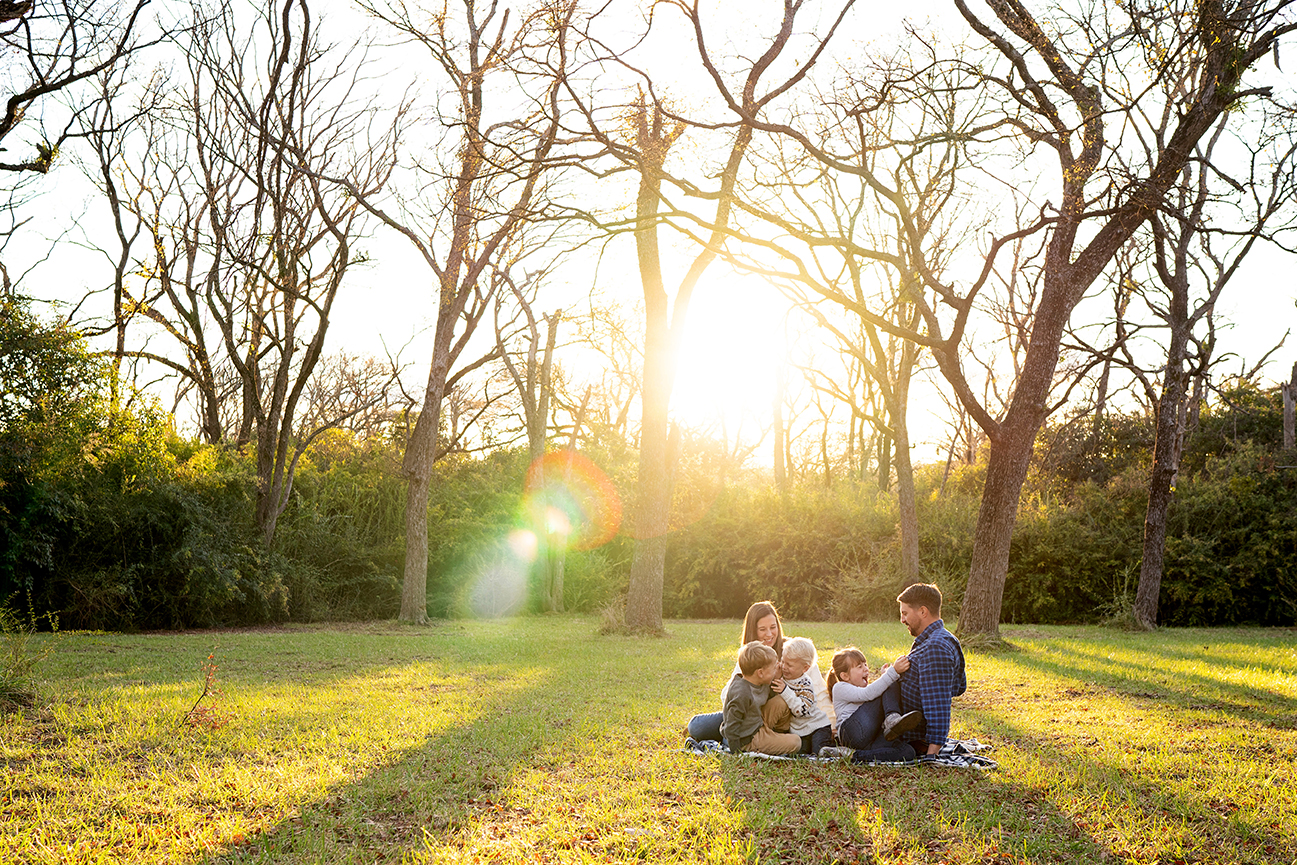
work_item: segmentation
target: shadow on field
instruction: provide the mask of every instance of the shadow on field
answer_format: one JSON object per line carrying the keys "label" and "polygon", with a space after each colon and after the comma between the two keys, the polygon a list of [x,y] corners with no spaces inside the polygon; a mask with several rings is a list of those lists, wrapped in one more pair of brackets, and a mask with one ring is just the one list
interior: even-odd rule
{"label": "shadow on field", "polygon": [[726,788],[745,808],[750,840],[760,862],[856,863],[880,861],[1010,863],[1027,859],[1034,862],[1099,863],[1109,860],[1110,852],[1081,829],[1039,792],[1004,773],[930,766],[895,768],[762,761],[758,759],[723,757]]}
{"label": "shadow on field", "polygon": [[1241,665],[1221,665],[1221,678],[1160,666],[1158,660],[1168,661],[1184,659],[1152,645],[1131,647],[1132,651],[1142,651],[1150,656],[1148,663],[1112,658],[1103,647],[1073,645],[1068,648],[1079,658],[1077,663],[1069,664],[1028,647],[997,656],[1000,663],[1019,669],[1028,681],[1040,681],[1034,675],[1042,673],[1083,684],[1103,684],[1131,697],[1171,701],[1184,708],[1222,709],[1274,723],[1289,723],[1297,702],[1285,695],[1263,688],[1255,688],[1233,681],[1242,675]]}
{"label": "shadow on field", "polygon": [[[1005,712],[983,706],[963,709],[960,714],[1005,738],[1017,750],[1040,761],[1068,785],[1067,796],[1094,803],[1074,824],[1078,832],[1096,832],[1127,837],[1129,846],[1111,848],[1110,855],[1126,861],[1154,861],[1170,849],[1183,848],[1182,861],[1218,861],[1222,851],[1229,851],[1229,861],[1269,861],[1270,851],[1291,849],[1291,839],[1270,827],[1263,809],[1221,821],[1221,808],[1238,810],[1234,803],[1189,801],[1153,776],[1139,776],[1121,764],[1116,756],[1107,759],[1101,749],[1088,747],[1098,743],[1094,737],[1068,739],[1023,727]],[[1148,828],[1115,827],[1116,818],[1134,824],[1160,823],[1156,830],[1162,837],[1159,850],[1140,848]],[[1091,732],[1104,736],[1102,721],[1097,721]],[[1027,790],[1027,794],[1043,801],[1041,791]],[[1197,771],[1187,765],[1179,779]],[[1211,778],[1203,777],[1200,782],[1209,788]],[[1201,754],[1203,760],[1211,759],[1209,754]]]}
{"label": "shadow on field", "polygon": [[[434,853],[472,861],[479,847],[508,847],[512,830],[544,824],[549,858],[579,858],[590,846],[568,829],[581,821],[565,809],[534,802],[535,812],[520,806],[514,786],[534,769],[556,786],[585,768],[580,761],[593,749],[621,748],[640,777],[653,774],[649,764],[664,752],[654,740],[665,738],[661,728],[684,723],[684,712],[670,702],[716,660],[686,639],[665,640],[602,638],[572,628],[558,638],[533,621],[515,630],[503,625],[486,637],[428,641],[428,647],[380,648],[335,667],[328,660],[306,674],[312,687],[364,688],[364,675],[382,676],[384,663],[394,668],[431,660],[451,674],[474,681],[471,688],[414,691],[407,699],[424,702],[429,710],[473,704],[482,714],[453,722],[389,759],[286,809],[289,815],[259,834],[192,860],[212,864],[296,862],[398,862]],[[507,670],[513,665],[538,672],[495,685],[482,671]],[[319,721],[311,707],[296,705],[283,708],[306,726]],[[645,685],[653,691],[680,689],[666,698],[642,696]],[[282,672],[269,673],[264,681],[271,685],[286,679]],[[617,780],[595,778],[585,782],[606,787]],[[483,861],[494,861],[497,855],[482,849]],[[293,658],[302,653],[284,649]]]}

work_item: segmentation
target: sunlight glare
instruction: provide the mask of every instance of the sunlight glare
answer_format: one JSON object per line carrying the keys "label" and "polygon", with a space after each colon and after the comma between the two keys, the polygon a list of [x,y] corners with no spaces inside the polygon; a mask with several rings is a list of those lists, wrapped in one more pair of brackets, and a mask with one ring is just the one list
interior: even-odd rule
{"label": "sunlight glare", "polygon": [[469,597],[469,604],[475,616],[482,618],[496,618],[514,615],[522,610],[526,599],[529,562],[512,554],[510,544],[502,544],[497,556],[484,562],[474,578]]}
{"label": "sunlight glare", "polygon": [[760,437],[759,429],[769,426],[778,368],[784,361],[784,320],[788,304],[772,286],[757,277],[728,274],[715,277],[696,294],[690,306],[688,324],[682,345],[671,408],[672,417],[688,428],[698,430],[722,426],[731,444],[742,426],[744,437]]}
{"label": "sunlight glare", "polygon": [[600,468],[584,456],[568,449],[546,454],[529,467],[525,482],[525,507],[530,523],[538,530],[562,536],[573,549],[590,549],[606,543],[614,537],[621,526],[622,506],[620,498],[612,482]]}
{"label": "sunlight glare", "polygon": [[538,539],[534,533],[525,529],[517,529],[509,534],[507,540],[508,545],[518,559],[527,563],[534,562],[537,556],[538,548]]}
{"label": "sunlight glare", "polygon": [[567,514],[558,508],[552,506],[546,509],[545,519],[546,529],[550,534],[559,535],[564,537],[570,534],[572,530],[572,526]]}

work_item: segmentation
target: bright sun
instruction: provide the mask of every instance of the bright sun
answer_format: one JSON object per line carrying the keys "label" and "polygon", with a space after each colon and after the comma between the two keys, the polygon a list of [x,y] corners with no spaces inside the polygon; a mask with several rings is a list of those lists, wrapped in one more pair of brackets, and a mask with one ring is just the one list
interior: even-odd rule
{"label": "bright sun", "polygon": [[712,429],[722,421],[731,443],[741,423],[744,438],[759,437],[761,429],[770,425],[778,368],[784,359],[786,299],[761,278],[726,275],[713,278],[701,285],[691,304],[671,405],[672,418],[690,429]]}

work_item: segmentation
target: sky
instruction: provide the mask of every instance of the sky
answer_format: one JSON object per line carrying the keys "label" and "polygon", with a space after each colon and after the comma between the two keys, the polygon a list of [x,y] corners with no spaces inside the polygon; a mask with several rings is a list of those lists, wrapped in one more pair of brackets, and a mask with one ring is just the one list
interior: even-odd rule
{"label": "sky", "polygon": [[[777,290],[758,277],[740,274],[717,261],[700,283],[691,307],[672,413],[689,426],[706,427],[723,415],[730,433],[740,425],[755,434],[768,421],[777,367],[784,356],[809,353],[818,338],[801,325],[788,325],[787,303]],[[419,390],[426,371],[435,303],[429,271],[404,241],[378,231],[365,245],[375,262],[357,270],[336,303],[330,339],[332,349],[363,354],[397,353],[409,364],[408,382]],[[1220,316],[1232,324],[1222,334],[1222,349],[1241,358],[1231,369],[1254,362],[1297,321],[1297,280],[1291,255],[1259,250],[1222,305]],[[45,180],[47,201],[58,203],[47,212],[64,218],[41,219],[4,252],[12,274],[20,273],[40,259],[57,233],[71,228],[70,237],[97,236],[107,228],[105,208],[73,165],[64,164]],[[839,40],[839,59],[851,56],[863,43],[885,47],[897,39],[903,15],[939,29],[963,29],[951,3],[928,0],[903,4],[861,3]],[[581,307],[592,288],[633,305],[640,291],[632,242],[628,238],[611,245],[596,271],[593,266],[552,287],[540,303],[544,309]],[[88,288],[103,286],[111,273],[95,253],[63,246],[57,255],[34,268],[25,288],[37,296],[57,295],[71,301]],[[688,107],[701,105],[700,68],[693,50],[679,31],[668,28],[640,50],[643,64],[665,71],[663,87]],[[918,460],[940,460],[946,435],[943,404],[929,385],[916,386],[910,418]],[[718,5],[714,14],[724,34],[724,47],[738,51],[780,5],[762,0]],[[1285,379],[1297,352],[1295,337],[1267,369],[1268,381]],[[326,11],[344,21],[352,20],[342,6],[330,4]],[[1083,304],[1077,316],[1090,314]],[[588,361],[569,359],[576,367]]]}

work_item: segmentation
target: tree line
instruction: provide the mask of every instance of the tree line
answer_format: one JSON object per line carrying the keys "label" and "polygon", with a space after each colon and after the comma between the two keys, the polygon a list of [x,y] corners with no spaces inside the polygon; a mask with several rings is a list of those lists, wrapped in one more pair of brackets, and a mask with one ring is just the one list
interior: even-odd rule
{"label": "tree line", "polygon": [[[953,4],[952,32],[932,35],[911,27],[892,51],[866,50],[855,41],[864,19],[852,0],[822,7],[786,0],[737,25],[693,2],[663,2],[640,24],[620,8],[557,0],[516,6],[461,0],[428,12],[364,1],[354,10],[375,28],[353,41],[335,41],[307,0],[286,0],[255,11],[189,4],[183,8],[35,2],[4,11],[10,94],[0,140],[36,155],[5,166],[11,239],[40,202],[40,179],[74,152],[111,216],[112,234],[91,239],[105,256],[105,284],[65,316],[72,329],[107,346],[109,397],[100,419],[129,417],[164,373],[206,445],[254,456],[255,571],[284,552],[278,535],[303,459],[337,428],[394,444],[405,488],[400,619],[428,618],[429,518],[439,462],[476,446],[488,450],[525,438],[534,465],[547,450],[634,453],[635,469],[626,493],[626,626],[644,632],[661,630],[669,554],[689,458],[703,458],[670,410],[692,295],[707,272],[721,265],[766,278],[833,344],[840,363],[818,363],[803,376],[825,418],[820,448],[826,478],[832,463],[827,405],[846,407],[848,432],[833,439],[863,471],[872,454],[882,489],[895,488],[898,585],[930,575],[907,413],[914,376],[930,363],[950,400],[951,464],[957,445],[983,469],[958,629],[971,642],[997,640],[1024,490],[1049,417],[1084,416],[1099,431],[1123,391],[1155,420],[1132,620],[1156,625],[1177,479],[1191,431],[1220,388],[1216,309],[1255,246],[1285,246],[1292,225],[1294,113],[1278,62],[1296,24],[1289,1]],[[375,231],[402,239],[426,268],[424,290],[437,305],[424,387],[405,391],[402,360],[351,358],[326,352],[334,302],[366,259],[363,240]],[[634,251],[642,319],[611,338],[606,311],[564,315],[546,302],[564,277],[622,249]],[[564,606],[562,537],[536,524],[549,609]],[[581,382],[563,366],[562,326],[607,358],[603,379]],[[776,490],[787,493],[792,428],[779,393],[770,423]],[[44,292],[3,274],[14,333],[45,334],[23,305]],[[43,390],[18,400],[4,433],[35,429],[49,409]],[[695,75],[688,98],[671,97],[685,60]],[[417,64],[422,90],[397,78],[403,63]],[[385,66],[377,47],[398,45],[400,63]],[[30,465],[6,483],[36,489]],[[4,358],[23,358],[22,342],[8,342]]]}

